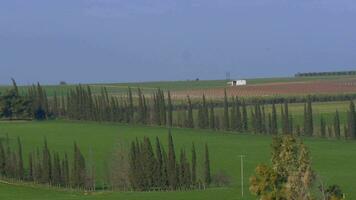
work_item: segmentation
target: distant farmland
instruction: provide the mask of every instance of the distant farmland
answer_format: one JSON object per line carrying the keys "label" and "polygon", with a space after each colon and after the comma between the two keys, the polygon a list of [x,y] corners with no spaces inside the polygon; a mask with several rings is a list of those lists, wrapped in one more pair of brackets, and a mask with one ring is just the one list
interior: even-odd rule
{"label": "distant farmland", "polygon": [[[172,96],[178,99],[185,99],[187,95],[194,97],[200,97],[204,94],[210,98],[216,98],[223,97],[224,88],[226,88],[229,96],[233,95],[249,97],[258,96],[273,96],[277,95],[284,96],[290,96],[308,94],[328,94],[332,93],[336,94],[345,93],[356,93],[356,76],[352,75],[342,75],[338,76],[328,76],[306,77],[284,77],[247,79],[247,86],[239,87],[229,87],[226,80],[197,80],[167,81],[141,82],[123,83],[98,83],[82,84],[82,85],[91,87],[93,94],[100,94],[102,88],[105,87],[110,95],[117,96],[126,95],[129,87],[132,89],[135,95],[137,88],[141,88],[146,96],[150,96],[158,88],[163,90],[172,92]],[[60,96],[66,94],[68,90],[75,88],[78,84],[58,85],[48,85],[42,84],[45,89],[49,97],[53,96],[55,93]],[[4,92],[7,89],[11,88],[9,79],[9,85],[0,85],[0,93]],[[19,86],[20,92],[26,92],[29,86]]]}
{"label": "distant farmland", "polygon": [[192,97],[200,97],[204,94],[209,98],[216,98],[223,97],[225,88],[228,96],[241,96],[245,97],[260,96],[260,97],[267,96],[273,96],[280,95],[284,96],[295,95],[320,94],[335,94],[356,93],[356,78],[344,78],[346,79],[324,80],[303,81],[285,82],[277,82],[254,84],[243,86],[220,88],[197,89],[193,90],[177,91],[173,92],[173,96],[176,98],[183,98],[188,95]]}

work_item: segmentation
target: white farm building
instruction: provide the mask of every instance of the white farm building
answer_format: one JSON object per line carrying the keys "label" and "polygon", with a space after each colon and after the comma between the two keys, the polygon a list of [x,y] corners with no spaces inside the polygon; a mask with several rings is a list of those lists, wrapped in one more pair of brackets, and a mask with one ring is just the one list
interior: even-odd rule
{"label": "white farm building", "polygon": [[245,80],[234,80],[229,82],[226,84],[233,86],[242,86],[247,85],[247,81]]}

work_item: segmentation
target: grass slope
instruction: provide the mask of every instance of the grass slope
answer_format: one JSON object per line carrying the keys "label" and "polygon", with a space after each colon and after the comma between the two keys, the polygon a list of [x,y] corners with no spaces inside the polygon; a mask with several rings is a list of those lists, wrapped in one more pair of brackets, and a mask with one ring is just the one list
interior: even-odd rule
{"label": "grass slope", "polygon": [[[22,199],[26,200],[39,199],[108,199],[125,199],[129,200],[140,199],[165,199],[169,200],[188,199],[239,199],[240,189],[240,163],[239,154],[246,154],[245,167],[246,173],[244,178],[250,177],[258,163],[269,162],[271,137],[246,134],[235,134],[202,130],[182,129],[172,129],[176,148],[185,147],[189,155],[192,141],[196,143],[198,151],[198,162],[202,163],[203,147],[205,143],[209,143],[212,165],[212,172],[222,169],[228,172],[233,178],[233,184],[228,188],[210,189],[206,191],[178,192],[153,192],[147,193],[129,192],[123,193],[117,192],[97,193],[89,195],[73,192],[58,191],[39,186],[15,186],[0,183],[0,199]],[[166,146],[167,142],[167,129],[158,127],[132,126],[116,124],[103,124],[83,122],[49,121],[47,122],[16,122],[12,123],[0,122],[0,135],[8,133],[10,137],[14,139],[18,136],[22,138],[25,153],[42,145],[43,137],[47,137],[50,149],[71,153],[73,141],[77,141],[83,152],[87,154],[91,148],[94,153],[93,157],[97,162],[96,166],[99,185],[105,176],[104,170],[112,152],[119,141],[125,144],[138,137],[148,136],[152,138],[159,136]],[[356,146],[356,141],[339,141],[309,138],[304,141],[310,149],[313,160],[314,169],[321,175],[326,183],[333,184],[340,184],[350,200],[356,198],[356,175],[354,171]],[[249,193],[245,199],[254,199]],[[245,193],[249,190],[246,180]]]}

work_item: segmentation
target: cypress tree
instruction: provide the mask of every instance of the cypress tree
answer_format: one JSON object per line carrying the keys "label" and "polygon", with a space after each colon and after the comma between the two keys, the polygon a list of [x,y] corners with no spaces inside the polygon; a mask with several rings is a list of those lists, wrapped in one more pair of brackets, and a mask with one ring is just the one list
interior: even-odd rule
{"label": "cypress tree", "polygon": [[210,129],[214,129],[213,130],[217,127],[215,125],[215,121],[214,106],[212,102],[211,101],[210,106],[210,110],[209,123]]}
{"label": "cypress tree", "polygon": [[202,105],[199,105],[198,110],[198,126],[200,129],[204,128],[204,115]]}
{"label": "cypress tree", "polygon": [[356,135],[356,117],[355,106],[353,101],[350,101],[349,111],[348,116],[348,137],[352,138],[350,139],[355,139]]}
{"label": "cypress tree", "polygon": [[142,124],[146,123],[145,122],[145,116],[144,105],[144,101],[142,92],[140,88],[138,88],[138,112],[137,110],[138,114],[138,122]]}
{"label": "cypress tree", "polygon": [[210,165],[209,153],[208,146],[209,145],[205,144],[205,152],[204,169],[204,182],[206,186],[209,186],[211,183]]}
{"label": "cypress tree", "polygon": [[266,107],[262,106],[262,112],[261,116],[262,118],[261,123],[262,129],[262,133],[266,134],[267,132],[266,126],[267,128],[266,121],[266,117],[265,108]]}
{"label": "cypress tree", "polygon": [[233,96],[232,99],[232,108],[230,110],[230,124],[231,130],[236,131],[237,129],[237,122],[236,107],[235,100]]}
{"label": "cypress tree", "polygon": [[312,135],[314,133],[313,116],[312,101],[310,97],[308,99],[308,104],[307,109],[309,117],[308,116],[309,120],[309,126],[310,134]]}
{"label": "cypress tree", "polygon": [[275,105],[273,102],[272,106],[272,110],[271,123],[271,132],[272,134],[276,134],[278,133],[277,120],[277,114]]}
{"label": "cypress tree", "polygon": [[33,154],[31,153],[29,153],[29,160],[28,158],[29,162],[29,170],[27,179],[30,181],[31,181],[35,180],[33,178],[33,173],[34,169],[33,171],[34,166],[33,159]]}
{"label": "cypress tree", "polygon": [[61,173],[62,175],[63,185],[67,187],[70,185],[70,180],[69,167],[69,163],[67,154],[65,153],[63,162],[62,163],[62,173]]}
{"label": "cypress tree", "polygon": [[173,108],[172,104],[170,91],[168,91],[168,127],[172,127],[173,123]]}
{"label": "cypress tree", "polygon": [[170,188],[171,189],[173,190],[177,188],[177,177],[176,160],[174,146],[171,130],[169,130],[168,141],[168,161],[167,166],[168,180]]}
{"label": "cypress tree", "polygon": [[134,120],[134,108],[133,97],[131,88],[129,86],[128,91],[128,101],[129,99],[128,112],[129,118],[128,120],[131,124]]}
{"label": "cypress tree", "polygon": [[163,189],[167,189],[169,187],[168,174],[168,161],[167,154],[162,146],[161,145],[162,152],[162,156],[163,160],[162,165],[162,179],[161,177],[162,183],[162,187]]}
{"label": "cypress tree", "polygon": [[188,107],[188,114],[187,127],[190,128],[194,128],[194,122],[193,113],[193,109],[190,97],[188,96],[187,95]]}
{"label": "cypress tree", "polygon": [[289,112],[287,100],[286,102],[285,100],[284,105],[284,109],[280,109],[282,110],[282,115],[283,129],[283,133],[285,134],[289,134],[290,132]]}
{"label": "cypress tree", "polygon": [[144,175],[143,176],[143,180],[145,184],[144,189],[147,190],[154,186],[155,182],[155,176],[154,178],[156,168],[157,166],[152,147],[151,143],[149,139],[150,138],[145,137],[143,142],[141,164],[142,162],[143,171]]}
{"label": "cypress tree", "polygon": [[268,115],[268,129],[267,130],[268,134],[271,134],[269,135],[273,134],[272,125],[272,116],[270,112]]}
{"label": "cypress tree", "polygon": [[242,120],[242,116],[241,112],[240,105],[238,98],[236,96],[235,100],[236,98],[236,119],[237,127],[237,131],[240,132],[243,130]]}
{"label": "cypress tree", "polygon": [[326,137],[326,126],[325,122],[323,118],[323,116],[321,116],[320,119],[320,136],[322,137]]}
{"label": "cypress tree", "polygon": [[307,104],[304,105],[304,131],[306,135],[311,136],[313,135],[314,131],[313,119],[312,102],[310,96],[308,96],[307,100]]}
{"label": "cypress tree", "polygon": [[192,171],[191,169],[192,173],[192,183],[194,186],[197,182],[197,173],[196,169],[197,171],[196,167],[197,161],[196,154],[195,145],[193,142],[192,147]]}
{"label": "cypress tree", "polygon": [[156,174],[156,186],[163,188],[165,185],[165,180],[163,180],[163,161],[163,157],[161,147],[161,145],[158,137],[156,137],[156,149],[157,165],[156,170],[157,170],[155,174]]}
{"label": "cypress tree", "polygon": [[335,136],[336,138],[340,138],[340,122],[339,113],[340,112],[336,111],[334,119],[334,130]]}
{"label": "cypress tree", "polygon": [[224,91],[224,113],[223,126],[224,130],[229,130],[229,108],[227,96],[226,89]]}
{"label": "cypress tree", "polygon": [[17,155],[18,161],[18,165],[17,170],[18,168],[17,177],[21,180],[25,179],[24,178],[24,167],[23,162],[22,147],[21,141],[19,137],[17,137],[18,147],[18,157]]}
{"label": "cypress tree", "polygon": [[245,101],[243,99],[242,108],[242,122],[243,130],[246,131],[248,130],[248,117],[246,105]]}
{"label": "cypress tree", "polygon": [[6,156],[5,149],[2,141],[0,139],[0,175],[5,176],[6,172],[5,169],[6,171],[6,159],[7,161]]}
{"label": "cypress tree", "polygon": [[52,178],[52,174],[51,173],[52,171],[51,156],[47,143],[47,139],[45,137],[44,141],[44,145],[42,153],[43,153],[42,162],[42,170],[41,179],[42,183],[50,183]]}
{"label": "cypress tree", "polygon": [[209,128],[209,112],[208,105],[206,101],[205,95],[203,95],[202,108],[203,125],[204,128]]}

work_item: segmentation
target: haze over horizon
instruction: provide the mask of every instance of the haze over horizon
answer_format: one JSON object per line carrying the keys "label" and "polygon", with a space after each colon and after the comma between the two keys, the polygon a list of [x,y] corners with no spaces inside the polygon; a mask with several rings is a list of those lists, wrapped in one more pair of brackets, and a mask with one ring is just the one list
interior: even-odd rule
{"label": "haze over horizon", "polygon": [[356,2],[351,0],[300,0],[296,1],[278,0],[146,0],[83,0],[71,1],[67,0],[57,1],[35,0],[30,1],[20,0],[6,0],[0,5],[0,84],[9,84],[11,76],[15,78],[19,84],[33,83],[38,81],[45,84],[55,84],[62,80],[71,83],[117,82],[136,82],[145,81],[203,79],[224,79],[226,72],[230,72],[232,78],[267,77],[290,76],[298,72],[356,70],[356,27],[354,23],[356,16]]}

